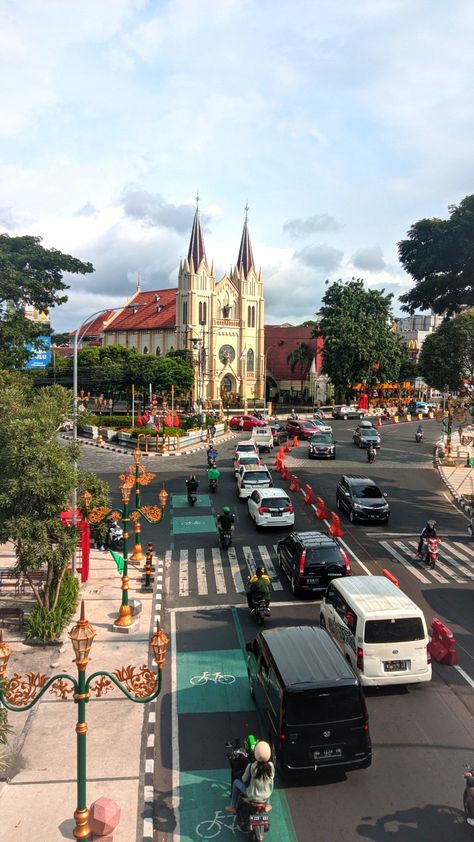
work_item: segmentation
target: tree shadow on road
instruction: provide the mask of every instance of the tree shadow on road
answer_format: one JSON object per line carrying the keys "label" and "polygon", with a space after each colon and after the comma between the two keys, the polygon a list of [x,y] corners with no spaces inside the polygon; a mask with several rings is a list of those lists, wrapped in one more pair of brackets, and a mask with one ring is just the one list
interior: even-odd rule
{"label": "tree shadow on road", "polygon": [[408,809],[395,811],[379,818],[369,817],[363,817],[362,822],[356,828],[358,835],[365,839],[377,842],[423,842],[428,839],[432,842],[465,842],[464,816],[462,811],[448,806],[434,805],[427,805],[423,807],[415,807]]}

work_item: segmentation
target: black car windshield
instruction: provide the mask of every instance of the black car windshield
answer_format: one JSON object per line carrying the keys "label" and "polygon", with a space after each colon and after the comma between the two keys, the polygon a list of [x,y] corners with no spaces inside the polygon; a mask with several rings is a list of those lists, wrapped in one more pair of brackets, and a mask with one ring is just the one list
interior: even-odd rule
{"label": "black car windshield", "polygon": [[339,547],[335,544],[328,544],[323,546],[306,548],[305,568],[328,563],[339,563],[342,567],[343,563]]}
{"label": "black car windshield", "polygon": [[384,620],[374,620],[366,622],[365,627],[364,640],[368,643],[398,643],[425,639],[425,635],[421,618],[415,617],[413,618],[404,618]]}
{"label": "black car windshield", "polygon": [[292,726],[318,724],[359,719],[362,713],[361,703],[358,688],[354,687],[336,688],[331,687],[327,690],[306,690],[302,692],[288,693],[286,707],[286,726]]}
{"label": "black car windshield", "polygon": [[366,428],[362,428],[360,432],[363,437],[366,438],[378,438],[378,434],[376,430],[374,429]]}
{"label": "black car windshield", "polygon": [[312,444],[330,444],[332,443],[332,439],[331,435],[327,434],[320,434],[313,436],[310,440]]}
{"label": "black car windshield", "polygon": [[274,497],[275,498],[262,499],[261,506],[272,509],[277,509],[289,507],[291,505],[291,501],[287,498],[283,497],[278,498]]}
{"label": "black car windshield", "polygon": [[269,474],[265,471],[249,471],[243,473],[243,479],[248,483],[267,481],[270,479]]}
{"label": "black car windshield", "polygon": [[239,454],[248,453],[255,453],[255,446],[253,445],[239,445],[237,451]]}
{"label": "black car windshield", "polygon": [[353,486],[353,496],[358,499],[378,499],[383,496],[380,490],[377,486],[371,485],[364,486],[360,485]]}

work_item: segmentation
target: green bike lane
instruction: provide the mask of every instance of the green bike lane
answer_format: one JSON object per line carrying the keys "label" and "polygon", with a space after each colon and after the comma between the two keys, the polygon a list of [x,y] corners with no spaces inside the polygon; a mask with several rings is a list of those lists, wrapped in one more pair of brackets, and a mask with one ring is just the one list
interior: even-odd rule
{"label": "green bike lane", "polygon": [[[178,799],[176,838],[184,842],[215,838],[226,842],[242,835],[235,825],[235,817],[224,811],[225,805],[230,803],[230,770],[226,756],[226,742],[249,733],[259,734],[258,720],[249,691],[246,666],[245,639],[250,640],[257,633],[255,628],[244,638],[239,615],[242,611],[224,606],[171,611],[173,705],[172,710],[173,750],[173,790]],[[297,838],[282,784],[277,778],[272,800],[271,825],[269,836],[282,842],[296,842]]]}

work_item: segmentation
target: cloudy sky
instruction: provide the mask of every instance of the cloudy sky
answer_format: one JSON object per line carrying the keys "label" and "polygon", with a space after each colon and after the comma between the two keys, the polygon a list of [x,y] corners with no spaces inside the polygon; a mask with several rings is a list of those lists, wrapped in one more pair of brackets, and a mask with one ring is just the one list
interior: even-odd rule
{"label": "cloudy sky", "polygon": [[474,191],[474,4],[467,0],[285,0],[0,0],[0,233],[41,235],[43,243],[94,263],[95,274],[70,278],[69,302],[52,315],[56,330],[70,329],[97,309],[122,303],[135,288],[138,275],[145,290],[176,285],[179,260],[187,251],[197,189],[201,197],[207,254],[222,274],[236,260],[247,200],[254,257],[264,271],[267,323],[300,322],[318,310],[326,279],[364,277],[368,283],[400,295],[410,283],[397,261],[397,243],[415,221],[426,216],[448,216],[448,207]]}

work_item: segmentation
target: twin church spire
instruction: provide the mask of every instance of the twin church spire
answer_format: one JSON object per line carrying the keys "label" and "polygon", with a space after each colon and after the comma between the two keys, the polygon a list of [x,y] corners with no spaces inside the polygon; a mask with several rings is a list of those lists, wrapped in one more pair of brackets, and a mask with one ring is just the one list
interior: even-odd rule
{"label": "twin church spire", "polygon": [[[199,197],[196,198],[197,204],[192,229],[188,252],[188,258],[189,264],[193,266],[196,272],[203,259],[207,261],[201,224],[199,208]],[[248,227],[248,205],[245,206],[245,218],[243,231],[236,266],[237,270],[246,278],[251,270],[255,269],[252,249]]]}

